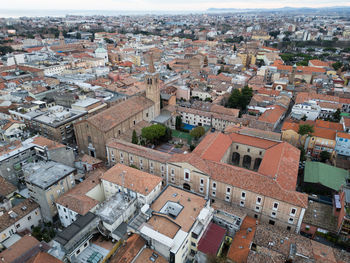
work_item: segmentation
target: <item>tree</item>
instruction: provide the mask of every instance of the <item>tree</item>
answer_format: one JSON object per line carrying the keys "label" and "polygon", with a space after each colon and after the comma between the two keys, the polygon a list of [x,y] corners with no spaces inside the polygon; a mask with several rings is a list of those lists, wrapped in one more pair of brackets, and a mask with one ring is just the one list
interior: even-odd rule
{"label": "tree", "polygon": [[155,124],[148,127],[145,127],[143,128],[141,133],[143,138],[144,138],[149,142],[154,144],[165,135],[166,131],[166,127],[163,125],[159,124]]}
{"label": "tree", "polygon": [[246,86],[242,89],[241,93],[240,106],[241,110],[245,110],[247,106],[250,102],[251,99],[253,95],[253,90],[247,86]]}
{"label": "tree", "polygon": [[8,53],[12,53],[14,51],[12,47],[10,46],[0,46],[0,54],[3,55],[4,55]]}
{"label": "tree", "polygon": [[343,66],[343,63],[338,61],[338,62],[333,63],[332,66],[334,69],[335,70],[337,71],[338,70]]}
{"label": "tree", "polygon": [[336,122],[340,122],[341,117],[341,113],[340,109],[337,109],[335,113],[334,111],[332,118],[333,116],[333,121]]}
{"label": "tree", "polygon": [[161,138],[163,140],[161,141],[167,142],[171,140],[172,138],[172,132],[170,128],[168,127],[166,127],[165,135]]}
{"label": "tree", "polygon": [[114,41],[113,40],[108,38],[104,38],[104,41],[108,44],[114,44]]}
{"label": "tree", "polygon": [[138,139],[137,134],[135,130],[133,130],[132,139],[132,143],[134,144],[138,144]]}
{"label": "tree", "polygon": [[201,126],[199,126],[195,128],[190,131],[190,135],[196,139],[198,139],[205,134],[205,129]]}
{"label": "tree", "polygon": [[307,120],[307,116],[305,114],[301,119],[302,121],[306,121]]}
{"label": "tree", "polygon": [[241,93],[239,89],[234,89],[231,94],[228,101],[228,105],[227,106],[231,108],[239,108],[240,103]]}
{"label": "tree", "polygon": [[306,153],[304,147],[300,146],[301,147],[298,147],[300,151],[300,162],[306,161]]}
{"label": "tree", "polygon": [[301,136],[308,135],[308,136],[312,134],[314,131],[313,126],[308,124],[303,124],[299,125],[298,135],[299,133]]}
{"label": "tree", "polygon": [[175,125],[176,130],[181,130],[182,125],[182,121],[181,116],[176,116]]}
{"label": "tree", "polygon": [[328,159],[330,159],[331,156],[329,152],[327,151],[322,151],[320,154],[320,158],[321,162],[325,163]]}

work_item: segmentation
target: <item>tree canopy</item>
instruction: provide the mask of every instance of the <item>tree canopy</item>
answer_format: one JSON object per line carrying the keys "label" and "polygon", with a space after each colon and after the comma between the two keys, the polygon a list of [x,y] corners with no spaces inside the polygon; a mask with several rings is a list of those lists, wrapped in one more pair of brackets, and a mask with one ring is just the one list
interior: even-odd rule
{"label": "tree canopy", "polygon": [[190,131],[190,135],[196,139],[197,139],[204,135],[205,133],[205,129],[201,126],[199,126],[195,128]]}
{"label": "tree canopy", "polygon": [[236,89],[233,90],[229,98],[227,105],[227,107],[232,108],[237,108],[243,110],[245,110],[250,102],[251,99],[253,95],[253,90],[247,86],[245,86],[242,90]]}
{"label": "tree canopy", "polygon": [[135,130],[133,130],[132,139],[132,143],[134,144],[138,144],[138,139],[137,134]]}
{"label": "tree canopy", "polygon": [[145,138],[148,142],[153,143],[154,143],[166,134],[166,127],[160,124],[155,124],[148,127],[145,127],[143,128],[141,133],[143,138]]}
{"label": "tree canopy", "polygon": [[343,63],[338,61],[338,62],[333,63],[332,66],[334,69],[335,70],[337,71],[338,70],[343,66]]}
{"label": "tree canopy", "polygon": [[325,163],[329,158],[330,160],[331,154],[327,151],[322,151],[320,154],[320,158],[321,162]]}
{"label": "tree canopy", "polygon": [[314,129],[312,125],[306,124],[303,124],[299,125],[298,135],[299,134],[303,136],[304,135],[311,135],[314,131]]}
{"label": "tree canopy", "polygon": [[176,130],[181,130],[182,125],[182,121],[181,116],[176,116],[175,125]]}

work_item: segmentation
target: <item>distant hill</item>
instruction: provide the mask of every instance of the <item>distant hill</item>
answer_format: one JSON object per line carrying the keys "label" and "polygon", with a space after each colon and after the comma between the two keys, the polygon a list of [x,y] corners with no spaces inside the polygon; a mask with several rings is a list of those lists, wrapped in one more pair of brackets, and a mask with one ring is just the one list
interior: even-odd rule
{"label": "distant hill", "polygon": [[234,13],[251,12],[271,12],[300,13],[318,13],[322,12],[323,14],[326,13],[350,13],[350,7],[346,6],[334,6],[332,7],[315,8],[307,7],[300,7],[296,8],[292,7],[287,7],[270,9],[266,9],[260,8],[252,9],[224,8],[211,8],[207,9],[207,12],[230,12]]}

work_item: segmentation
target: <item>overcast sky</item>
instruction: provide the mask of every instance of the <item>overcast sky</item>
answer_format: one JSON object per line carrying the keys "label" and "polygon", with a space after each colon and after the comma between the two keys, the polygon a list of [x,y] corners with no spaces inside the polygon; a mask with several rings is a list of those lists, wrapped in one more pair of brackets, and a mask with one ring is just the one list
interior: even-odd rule
{"label": "overcast sky", "polygon": [[2,5],[3,8],[10,9],[56,9],[65,10],[69,9],[80,10],[125,10],[146,11],[153,10],[170,11],[201,10],[205,10],[209,8],[277,8],[289,6],[290,7],[316,7],[339,6],[350,6],[350,0],[0,0],[0,2],[6,2],[6,5]]}

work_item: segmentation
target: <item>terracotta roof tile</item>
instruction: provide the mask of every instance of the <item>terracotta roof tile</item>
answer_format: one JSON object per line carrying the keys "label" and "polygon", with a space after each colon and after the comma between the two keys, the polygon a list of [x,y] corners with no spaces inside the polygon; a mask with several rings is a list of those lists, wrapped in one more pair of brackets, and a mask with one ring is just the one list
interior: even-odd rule
{"label": "terracotta roof tile", "polygon": [[283,142],[266,150],[258,171],[260,173],[267,176],[274,178],[284,189],[292,191],[296,189],[298,169],[299,169],[299,164],[300,150],[285,142]]}
{"label": "terracotta roof tile", "polygon": [[119,185],[123,185],[123,179],[121,175],[125,171],[124,178],[124,185],[125,187],[143,195],[147,195],[152,192],[153,189],[162,182],[162,178],[155,175],[150,174],[128,166],[118,163],[102,175],[101,180],[105,180]]}
{"label": "terracotta roof tile", "polygon": [[124,244],[117,251],[110,259],[109,263],[131,263],[145,244],[146,244],[145,240],[139,235],[138,234],[134,234],[128,238]]}
{"label": "terracotta roof tile", "polygon": [[73,211],[81,215],[84,215],[97,205],[99,204],[99,201],[92,198],[86,195],[90,190],[97,186],[100,182],[101,177],[105,171],[105,169],[98,169],[86,175],[89,176],[82,182],[61,196],[56,200],[56,203],[68,208]]}
{"label": "terracotta roof tile", "polygon": [[[17,218],[12,218],[8,213],[4,213],[4,214],[0,216],[0,232],[4,231],[6,229],[13,224],[26,216],[33,211],[39,207],[39,205],[35,202],[30,199],[26,199],[11,209],[13,212],[17,214]],[[25,206],[27,209],[24,210],[21,208]]]}
{"label": "terracotta roof tile", "polygon": [[2,262],[5,263],[12,263],[22,255],[39,245],[39,241],[33,237],[29,235],[26,235],[16,242],[11,246],[7,249],[0,253],[0,258],[3,258]]}
{"label": "terracotta roof tile", "polygon": [[59,148],[66,147],[66,146],[62,144],[52,140],[46,138],[41,136],[38,136],[33,138],[33,143],[43,147],[47,146],[50,150]]}
{"label": "terracotta roof tile", "polygon": [[274,124],[280,120],[282,115],[286,112],[286,109],[278,105],[274,105],[276,106],[273,106],[273,109],[269,109],[264,112],[258,119],[260,121],[261,121]]}
{"label": "terracotta roof tile", "polygon": [[135,96],[131,98],[117,104],[108,109],[105,110],[87,119],[87,121],[93,125],[97,128],[103,131],[107,131],[111,129],[129,118],[145,109],[151,107],[154,103],[150,100],[142,96]]}
{"label": "terracotta roof tile", "polygon": [[[247,260],[250,250],[250,246],[253,240],[255,234],[256,228],[256,220],[252,218],[247,216],[244,220],[241,226],[239,231],[236,233],[228,251],[227,258],[237,263],[243,263],[247,262]],[[250,229],[250,231],[247,230]]]}
{"label": "terracotta roof tile", "polygon": [[256,172],[243,168],[226,164],[207,161],[207,165],[211,172],[210,173],[212,180],[220,182],[227,184],[259,194],[283,201],[287,203],[294,204],[303,207],[307,207],[308,203],[308,195],[300,193],[293,190],[288,190],[288,185],[284,189],[283,180],[280,183],[272,179],[271,176],[266,176]]}
{"label": "terracotta roof tile", "polygon": [[158,161],[164,163],[168,160],[170,159],[171,155],[167,153],[162,152],[152,149],[137,145],[124,141],[117,139],[112,138],[107,142],[106,146],[109,147],[118,149],[122,151],[124,151],[143,157],[156,161]]}
{"label": "terracotta roof tile", "polygon": [[0,176],[0,196],[5,196],[5,197],[10,194],[16,191],[17,189],[13,184],[7,181],[7,180]]}
{"label": "terracotta roof tile", "polygon": [[60,260],[49,254],[45,252],[39,252],[38,254],[27,261],[26,263],[62,263],[64,262]]}

